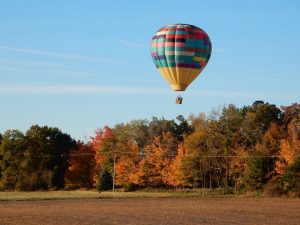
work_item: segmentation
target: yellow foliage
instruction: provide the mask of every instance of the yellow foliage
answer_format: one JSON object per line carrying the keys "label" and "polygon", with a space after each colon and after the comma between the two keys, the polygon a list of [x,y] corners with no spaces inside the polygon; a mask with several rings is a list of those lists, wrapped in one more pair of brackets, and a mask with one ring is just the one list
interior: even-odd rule
{"label": "yellow foliage", "polygon": [[287,138],[282,140],[280,146],[279,156],[279,160],[275,162],[275,169],[278,174],[283,174],[285,170],[286,167],[289,166],[295,162],[296,156],[300,154],[300,141],[297,132],[296,128],[293,122],[291,122],[288,126],[288,136]]}

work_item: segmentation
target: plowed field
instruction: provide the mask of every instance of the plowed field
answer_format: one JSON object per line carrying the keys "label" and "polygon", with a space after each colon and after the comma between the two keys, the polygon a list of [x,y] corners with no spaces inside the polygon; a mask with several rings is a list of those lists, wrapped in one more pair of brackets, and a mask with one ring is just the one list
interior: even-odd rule
{"label": "plowed field", "polygon": [[124,225],[128,224],[135,225],[157,225],[182,224],[186,225],[201,224],[229,224],[234,225],[257,224],[300,225],[300,199],[260,198],[193,198],[136,198],[114,199],[84,199],[62,200],[19,201],[14,201],[0,202],[0,225],[27,225],[88,225],[97,224],[106,225],[119,224]]}

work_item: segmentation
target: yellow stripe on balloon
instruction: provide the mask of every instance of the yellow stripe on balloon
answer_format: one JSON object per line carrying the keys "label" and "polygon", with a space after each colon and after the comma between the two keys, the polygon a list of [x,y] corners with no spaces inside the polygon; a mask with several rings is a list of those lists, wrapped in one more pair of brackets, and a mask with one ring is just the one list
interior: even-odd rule
{"label": "yellow stripe on balloon", "polygon": [[188,68],[174,67],[161,67],[163,68],[158,68],[158,70],[166,80],[171,86],[174,91],[184,91],[193,80],[198,76],[201,71],[201,69]]}

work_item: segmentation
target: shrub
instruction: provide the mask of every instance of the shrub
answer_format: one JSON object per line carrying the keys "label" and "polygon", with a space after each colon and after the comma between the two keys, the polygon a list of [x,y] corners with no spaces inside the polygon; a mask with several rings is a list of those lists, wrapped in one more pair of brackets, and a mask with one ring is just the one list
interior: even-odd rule
{"label": "shrub", "polygon": [[132,192],[137,190],[137,185],[131,182],[129,183],[127,183],[123,185],[124,192]]}
{"label": "shrub", "polygon": [[282,182],[283,180],[283,187],[285,192],[294,192],[298,195],[300,195],[300,157],[298,157],[292,165],[288,167],[283,175]]}
{"label": "shrub", "polygon": [[264,188],[263,195],[265,197],[279,197],[285,194],[284,193],[281,177],[277,176],[275,177],[274,177],[266,184]]}
{"label": "shrub", "polygon": [[103,168],[105,169],[102,171],[101,177],[100,175],[99,180],[97,186],[97,190],[100,191],[105,191],[112,190],[113,186],[113,178],[110,172],[107,168]]}

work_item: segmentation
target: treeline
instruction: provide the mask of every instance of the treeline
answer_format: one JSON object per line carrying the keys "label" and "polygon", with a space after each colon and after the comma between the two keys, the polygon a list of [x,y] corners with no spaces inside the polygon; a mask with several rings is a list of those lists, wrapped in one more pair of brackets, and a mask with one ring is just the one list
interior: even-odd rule
{"label": "treeline", "polygon": [[203,114],[191,115],[187,118],[179,116],[174,120],[153,118],[149,121],[145,120],[135,120],[125,124],[118,124],[113,127],[106,127],[96,130],[95,134],[88,143],[76,141],[56,128],[33,126],[24,134],[16,130],[8,130],[0,136],[0,190],[15,189],[26,190],[71,188],[96,187],[100,190],[108,190],[114,187],[132,190],[139,188],[219,188],[230,193],[241,193],[247,191],[263,191],[268,194],[275,195],[289,194],[300,195],[300,104],[293,104],[289,106],[279,108],[272,104],[256,101],[253,105],[240,108],[230,104],[219,111],[213,111],[208,115]]}

